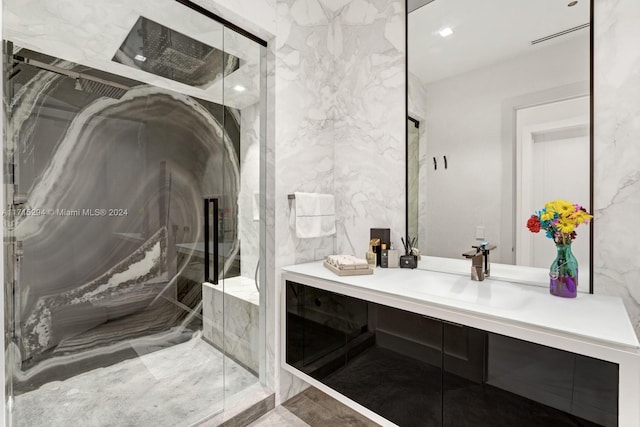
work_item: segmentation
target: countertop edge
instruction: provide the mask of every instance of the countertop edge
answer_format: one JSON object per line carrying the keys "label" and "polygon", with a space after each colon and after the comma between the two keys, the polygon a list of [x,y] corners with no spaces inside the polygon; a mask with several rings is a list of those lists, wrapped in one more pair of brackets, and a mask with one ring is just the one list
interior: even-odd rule
{"label": "countertop edge", "polygon": [[[313,274],[298,271],[303,264],[297,264],[282,268],[283,275],[309,278],[319,281],[331,282],[340,287],[351,289],[356,293],[372,294],[378,296],[378,300],[373,302],[383,304],[387,301],[391,303],[396,300],[414,305],[434,308],[443,312],[459,313],[465,316],[478,318],[491,322],[496,322],[526,330],[533,329],[542,334],[550,334],[567,339],[580,341],[591,345],[604,346],[611,349],[640,356],[640,344],[636,336],[634,343],[628,344],[564,330],[550,328],[546,326],[498,315],[486,313],[468,308],[461,307],[431,299],[411,297],[404,295],[370,287],[365,287],[349,283],[350,279],[357,276],[336,276],[331,278],[323,277]],[[305,265],[313,265],[319,262],[312,262]],[[423,270],[427,275],[430,271]],[[607,298],[616,298],[606,295]],[[456,322],[445,318],[444,320]],[[393,306],[395,304],[386,304]],[[629,319],[629,327],[631,323]]]}

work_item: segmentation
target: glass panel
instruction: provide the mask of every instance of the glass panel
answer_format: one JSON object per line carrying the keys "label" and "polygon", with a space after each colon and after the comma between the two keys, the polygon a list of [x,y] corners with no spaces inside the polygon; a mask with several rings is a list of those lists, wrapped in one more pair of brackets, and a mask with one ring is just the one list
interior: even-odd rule
{"label": "glass panel", "polygon": [[446,325],[444,340],[445,355],[444,396],[444,426],[538,426],[543,425],[566,426],[617,426],[618,365],[556,349],[466,327]]}
{"label": "glass panel", "polygon": [[[45,0],[40,7],[28,11],[20,1],[3,1],[5,35],[14,47],[6,56],[4,104],[9,106],[4,134],[6,205],[12,206],[5,225],[5,247],[6,280],[16,286],[7,288],[6,308],[9,336],[9,396],[14,402],[10,417],[15,425],[45,425],[92,424],[129,425],[143,423],[163,425],[191,425],[222,411],[225,388],[235,394],[256,381],[259,369],[235,355],[225,339],[226,329],[243,320],[258,321],[257,314],[223,294],[234,277],[251,279],[249,288],[257,291],[253,279],[260,255],[259,225],[260,208],[253,203],[260,191],[261,49],[235,35],[224,41],[222,25],[172,0],[132,2],[80,0],[71,7],[86,12],[91,24],[76,22],[78,15]],[[224,100],[225,78],[232,80],[242,71],[250,74],[255,87]],[[251,330],[244,353],[256,359],[258,335],[265,333],[262,322]],[[241,226],[245,213],[248,227]]]}
{"label": "glass panel", "polygon": [[224,111],[224,124],[231,141],[230,149],[225,153],[224,176],[226,193],[222,200],[220,215],[221,221],[221,243],[225,248],[221,262],[223,266],[224,305],[223,316],[225,335],[224,347],[225,359],[225,395],[229,404],[248,387],[259,386],[260,359],[264,352],[260,345],[260,285],[259,280],[260,266],[260,232],[261,220],[260,197],[261,122],[262,116],[261,91],[261,60],[264,52],[261,46],[232,30],[225,28],[223,32],[223,49],[228,60],[223,81],[223,101],[228,106]]}

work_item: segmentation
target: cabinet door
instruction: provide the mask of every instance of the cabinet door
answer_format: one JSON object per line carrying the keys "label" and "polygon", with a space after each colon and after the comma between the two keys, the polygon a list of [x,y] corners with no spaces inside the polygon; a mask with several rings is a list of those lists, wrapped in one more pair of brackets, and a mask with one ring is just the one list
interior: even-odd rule
{"label": "cabinet door", "polygon": [[345,296],[293,282],[286,281],[286,362],[292,366],[316,379],[321,380],[333,372],[344,367],[345,360],[347,335],[345,329]]}
{"label": "cabinet door", "polygon": [[[442,375],[441,364],[442,325],[439,321],[419,315],[381,305],[369,303],[368,333],[360,335],[360,345],[350,345],[345,368],[328,378],[332,386],[346,396],[400,426],[441,426],[442,403],[441,382]],[[351,304],[358,304],[352,300]]]}
{"label": "cabinet door", "polygon": [[443,425],[453,427],[475,426],[506,427],[515,425],[519,427],[560,426],[617,426],[617,395],[618,373],[617,365],[556,349],[467,327],[444,325]]}

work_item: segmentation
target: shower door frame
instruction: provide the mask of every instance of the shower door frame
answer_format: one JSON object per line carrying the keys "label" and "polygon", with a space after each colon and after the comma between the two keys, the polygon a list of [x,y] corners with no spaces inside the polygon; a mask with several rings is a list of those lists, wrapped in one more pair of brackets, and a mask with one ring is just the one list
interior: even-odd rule
{"label": "shower door frame", "polygon": [[[223,31],[230,29],[255,42],[260,45],[260,133],[259,137],[260,151],[260,209],[259,276],[263,291],[260,294],[260,370],[259,375],[260,383],[266,384],[266,363],[265,359],[266,333],[266,264],[265,260],[266,244],[265,239],[267,239],[265,214],[266,202],[266,123],[266,81],[266,52],[267,42],[213,13],[187,0],[174,0],[210,18],[223,25]],[[11,283],[13,288],[18,278],[17,263],[20,257],[18,243],[12,240],[12,233],[3,228],[4,243],[0,251],[0,255],[8,268],[5,285],[5,290],[0,297],[0,310],[5,311],[5,297],[11,296],[14,303],[13,292],[7,295],[7,284]],[[9,163],[5,156],[4,146],[0,156],[4,169],[4,184],[0,192],[0,197],[4,201],[6,196],[11,194],[10,187],[14,185],[13,177],[14,169],[10,167],[19,163],[14,161]],[[11,381],[7,382],[4,369],[1,376],[5,386],[2,391],[2,408],[5,418],[5,425],[12,425],[11,414],[12,401],[7,401],[7,397],[12,398],[11,387]],[[9,324],[5,326],[5,348],[7,343],[6,339],[13,340],[18,332],[19,323],[15,323],[15,309],[10,313],[4,314],[11,316]],[[3,114],[3,125],[6,130],[6,122],[11,113],[6,105]],[[4,83],[1,96],[10,95],[7,91],[7,86],[11,84],[7,79]],[[1,356],[4,367],[8,362],[5,358],[6,351]],[[6,54],[2,65],[8,65]],[[3,212],[3,217],[9,214],[8,210]],[[7,263],[12,258],[15,262]],[[7,396],[7,390],[11,393]]]}

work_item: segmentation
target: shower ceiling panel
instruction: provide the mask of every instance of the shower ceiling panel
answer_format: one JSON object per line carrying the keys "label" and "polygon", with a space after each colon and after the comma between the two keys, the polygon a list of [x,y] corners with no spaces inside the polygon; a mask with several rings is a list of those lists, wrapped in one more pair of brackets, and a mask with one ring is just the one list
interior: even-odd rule
{"label": "shower ceiling panel", "polygon": [[206,87],[239,69],[240,60],[236,57],[192,38],[186,35],[141,16],[136,22],[113,58],[114,61],[164,77],[192,86],[201,87]]}
{"label": "shower ceiling panel", "polygon": [[[18,48],[25,48],[91,68],[178,92],[201,99],[239,109],[256,104],[259,100],[259,46],[229,29],[223,30],[221,25],[173,0],[108,0],[75,0],[71,2],[61,2],[57,0],[38,0],[35,8],[32,1],[18,0],[3,0],[3,36]],[[229,54],[237,59],[236,69],[226,69],[229,74],[203,86],[194,86],[149,72],[138,66],[129,66],[134,61],[123,55],[124,60],[117,62],[112,59],[141,17],[165,27],[170,27],[174,34],[178,33],[187,39]],[[184,65],[184,60],[188,58],[192,68],[199,62],[196,52],[173,47],[165,53],[164,62],[177,61]],[[242,91],[231,90],[238,85],[246,89]],[[175,51],[192,57],[186,58]]]}

